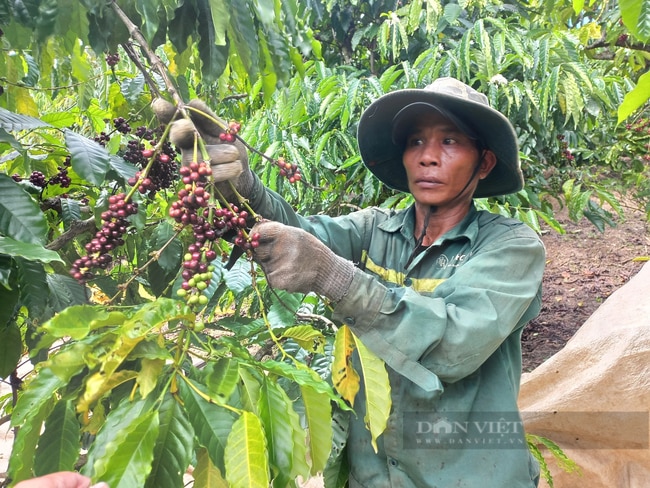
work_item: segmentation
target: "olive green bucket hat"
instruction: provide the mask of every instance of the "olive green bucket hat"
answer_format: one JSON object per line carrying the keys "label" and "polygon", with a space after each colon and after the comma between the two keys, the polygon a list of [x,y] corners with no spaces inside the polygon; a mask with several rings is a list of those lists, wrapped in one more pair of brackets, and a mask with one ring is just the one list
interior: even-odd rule
{"label": "olive green bucket hat", "polygon": [[523,177],[520,165],[517,136],[509,120],[498,111],[490,107],[486,96],[454,78],[438,78],[424,89],[402,89],[384,95],[376,100],[364,111],[359,122],[357,136],[361,156],[364,163],[379,180],[393,189],[408,192],[407,176],[402,162],[403,144],[403,133],[408,117],[421,112],[424,106],[438,111],[449,118],[466,134],[479,140],[483,147],[495,152],[497,160],[496,165],[487,177],[480,181],[473,196],[477,198],[503,195],[517,192],[523,188]]}

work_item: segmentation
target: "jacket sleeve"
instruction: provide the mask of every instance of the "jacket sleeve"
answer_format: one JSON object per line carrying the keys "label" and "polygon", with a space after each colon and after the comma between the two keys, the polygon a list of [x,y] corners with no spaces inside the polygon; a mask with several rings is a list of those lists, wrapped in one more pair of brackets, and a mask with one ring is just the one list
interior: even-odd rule
{"label": "jacket sleeve", "polygon": [[360,262],[362,249],[368,244],[364,240],[369,238],[372,225],[372,210],[368,209],[357,212],[353,215],[338,218],[325,215],[311,216],[306,217],[296,213],[290,205],[277,193],[263,186],[260,180],[256,176],[252,194],[249,204],[263,218],[283,223],[290,226],[299,227],[311,233],[328,246],[333,252],[342,257],[356,263]]}
{"label": "jacket sleeve", "polygon": [[338,303],[334,311],[334,318],[350,326],[357,336],[393,369],[427,391],[442,390],[442,381],[451,383],[459,380],[476,371],[513,331],[535,317],[540,309],[542,277],[545,259],[544,247],[532,230],[522,225],[513,228],[503,236],[480,249],[429,295],[422,295],[407,287],[388,288],[372,276],[359,271],[355,273],[349,293]]}

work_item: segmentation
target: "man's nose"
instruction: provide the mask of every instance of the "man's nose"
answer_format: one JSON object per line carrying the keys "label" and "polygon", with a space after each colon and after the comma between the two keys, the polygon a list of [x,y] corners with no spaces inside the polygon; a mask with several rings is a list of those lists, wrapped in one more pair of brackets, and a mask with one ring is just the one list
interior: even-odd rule
{"label": "man's nose", "polygon": [[420,165],[427,166],[435,166],[439,165],[440,159],[440,152],[438,146],[433,142],[429,142],[422,147],[422,151],[420,157]]}

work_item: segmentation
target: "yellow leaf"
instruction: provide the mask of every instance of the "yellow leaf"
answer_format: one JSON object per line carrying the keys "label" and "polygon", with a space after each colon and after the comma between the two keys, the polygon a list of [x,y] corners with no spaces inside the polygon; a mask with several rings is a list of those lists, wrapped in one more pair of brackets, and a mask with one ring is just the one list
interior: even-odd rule
{"label": "yellow leaf", "polygon": [[330,401],[326,394],[317,391],[313,388],[303,384],[300,388],[305,409],[305,419],[307,423],[309,451],[311,462],[311,475],[315,475],[324,469],[331,451],[333,432],[332,424],[331,420],[332,416],[332,410]]}
{"label": "yellow leaf", "polygon": [[93,404],[106,393],[116,387],[137,377],[137,371],[123,370],[108,376],[101,372],[95,373],[89,377],[86,382],[86,388],[82,397],[81,397],[77,406],[77,411],[81,414],[86,414],[89,410],[91,405]]}
{"label": "yellow leaf", "polygon": [[15,92],[16,98],[16,108],[15,112],[19,113],[19,114],[32,116],[38,118],[39,116],[38,108],[31,95],[27,90],[18,90]]}
{"label": "yellow leaf", "polygon": [[284,331],[281,337],[290,338],[296,341],[303,349],[316,353],[323,353],[324,351],[325,338],[323,334],[309,325],[293,326]]}
{"label": "yellow leaf", "polygon": [[154,359],[142,358],[142,368],[137,376],[136,381],[139,386],[141,397],[144,399],[155,387],[158,381],[161,372],[165,364],[165,360],[161,359]]}
{"label": "yellow leaf", "polygon": [[207,449],[203,448],[199,448],[197,451],[197,464],[193,474],[195,488],[228,488],[228,485],[219,469],[211,461]]}
{"label": "yellow leaf", "polygon": [[352,406],[354,406],[354,400],[360,388],[360,378],[358,374],[354,369],[351,361],[353,352],[356,348],[354,337],[348,326],[343,325],[339,329],[336,334],[334,346],[334,356],[332,364],[332,378],[333,384],[338,393]]}
{"label": "yellow leaf", "polygon": [[365,420],[366,426],[371,434],[371,443],[376,453],[377,450],[376,439],[382,434],[386,427],[391,408],[391,390],[388,376],[384,362],[368,349],[363,344],[359,339],[354,336],[362,368],[365,388],[366,404],[366,413]]}
{"label": "yellow leaf", "polygon": [[252,412],[243,411],[239,419],[234,423],[231,431],[228,436],[224,459],[227,481],[232,488],[265,488],[269,486],[269,477],[268,454],[263,426],[259,418]]}

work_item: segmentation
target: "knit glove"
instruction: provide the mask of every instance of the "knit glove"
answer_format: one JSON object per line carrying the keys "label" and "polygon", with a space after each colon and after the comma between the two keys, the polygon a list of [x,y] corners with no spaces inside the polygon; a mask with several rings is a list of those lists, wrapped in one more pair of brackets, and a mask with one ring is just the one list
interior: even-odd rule
{"label": "knit glove", "polygon": [[313,292],[326,297],[334,302],[338,302],[348,292],[355,270],[353,263],[337,255],[315,237],[302,229],[270,221],[264,221],[256,224],[251,231],[251,235],[259,234],[258,245],[254,250],[253,257],[260,264],[266,275],[270,286],[292,292],[306,293]]}
{"label": "knit glove", "polygon": [[[170,129],[170,141],[181,149],[182,165],[188,165],[192,162],[204,160],[195,142],[198,134],[204,140],[209,157],[213,180],[217,188],[228,201],[234,201],[234,195],[228,182],[232,182],[240,195],[246,199],[250,196],[254,183],[254,178],[249,168],[247,151],[239,138],[230,143],[219,138],[225,132],[222,126],[227,127],[226,123],[214,114],[210,108],[202,101],[196,99],[189,102],[187,108],[191,120],[181,118],[174,120],[177,112],[175,106],[163,99],[159,98],[153,101],[152,108],[161,124],[173,123]],[[220,125],[215,120],[219,121]]]}

